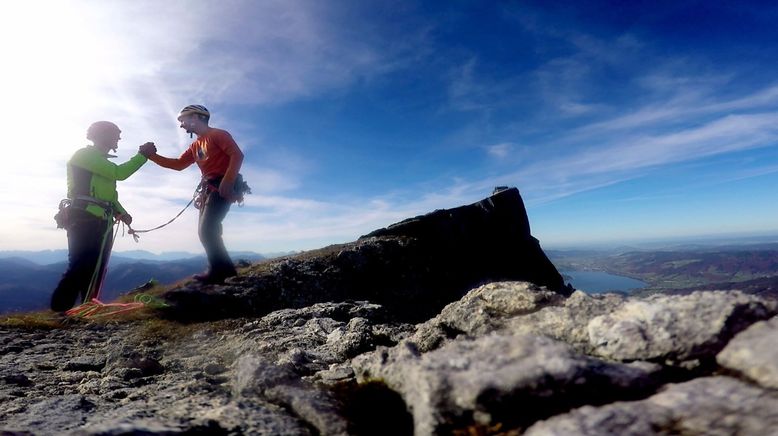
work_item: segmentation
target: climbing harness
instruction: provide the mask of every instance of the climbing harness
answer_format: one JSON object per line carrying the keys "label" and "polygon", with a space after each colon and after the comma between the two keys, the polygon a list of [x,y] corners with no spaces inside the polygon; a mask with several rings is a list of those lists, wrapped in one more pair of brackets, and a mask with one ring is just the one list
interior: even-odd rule
{"label": "climbing harness", "polygon": [[[219,191],[219,185],[223,177],[216,177],[218,178],[207,179],[203,179],[198,187],[200,194],[195,201],[195,206],[198,210],[202,208],[210,193]],[[244,180],[242,175],[238,174],[236,177],[233,188],[233,193],[236,195],[234,200],[241,208],[244,204],[244,194],[251,194],[251,189],[247,183]]]}
{"label": "climbing harness", "polygon": [[103,209],[105,219],[112,219],[113,205],[109,202],[100,200],[91,196],[81,195],[75,195],[75,196],[67,198],[61,200],[58,206],[58,211],[54,218],[58,228],[62,228],[67,230],[71,223],[72,218],[71,211],[74,208],[85,209],[90,203]]}

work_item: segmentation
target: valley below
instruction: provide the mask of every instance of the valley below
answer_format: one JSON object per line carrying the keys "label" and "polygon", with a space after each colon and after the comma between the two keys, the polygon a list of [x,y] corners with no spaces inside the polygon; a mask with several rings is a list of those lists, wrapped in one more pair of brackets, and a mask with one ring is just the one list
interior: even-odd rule
{"label": "valley below", "polygon": [[756,294],[767,293],[775,294],[778,289],[778,244],[754,244],[738,246],[683,247],[654,250],[625,249],[606,251],[560,251],[549,250],[548,255],[560,271],[599,271],[612,275],[626,277],[644,282],[648,285],[633,292],[645,295],[659,293],[682,294],[704,289],[732,290],[736,289]]}

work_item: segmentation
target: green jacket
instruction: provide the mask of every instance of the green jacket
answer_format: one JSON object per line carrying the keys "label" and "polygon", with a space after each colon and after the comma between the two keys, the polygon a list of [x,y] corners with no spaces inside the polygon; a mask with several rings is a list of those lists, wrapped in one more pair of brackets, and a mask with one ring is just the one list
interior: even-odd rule
{"label": "green jacket", "polygon": [[[126,179],[140,168],[148,159],[139,153],[123,164],[117,165],[108,160],[108,155],[93,146],[87,146],[75,152],[68,162],[67,168],[68,198],[75,200],[82,196],[92,197],[103,202],[107,202],[111,204],[114,213],[126,214],[126,211],[118,201],[118,194],[116,190],[116,181]],[[93,203],[87,203],[85,210],[100,218],[107,218],[105,209]]]}

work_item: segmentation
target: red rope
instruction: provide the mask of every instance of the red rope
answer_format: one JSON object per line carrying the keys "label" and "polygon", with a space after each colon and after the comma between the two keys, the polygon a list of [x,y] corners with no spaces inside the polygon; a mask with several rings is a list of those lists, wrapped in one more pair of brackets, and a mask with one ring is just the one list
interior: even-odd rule
{"label": "red rope", "polygon": [[146,305],[141,302],[123,303],[104,303],[94,297],[91,301],[71,309],[64,313],[68,316],[75,316],[83,318],[94,318],[122,313],[138,309],[143,307]]}

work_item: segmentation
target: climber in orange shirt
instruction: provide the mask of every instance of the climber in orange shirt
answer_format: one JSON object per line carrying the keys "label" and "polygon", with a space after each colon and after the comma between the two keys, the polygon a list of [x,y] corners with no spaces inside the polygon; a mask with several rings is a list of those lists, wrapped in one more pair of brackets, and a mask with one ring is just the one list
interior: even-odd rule
{"label": "climber in orange shirt", "polygon": [[209,266],[205,273],[193,275],[194,279],[207,284],[223,283],[226,278],[237,275],[235,267],[224,245],[222,237],[222,222],[230,208],[231,203],[237,201],[241,195],[241,188],[245,185],[239,173],[243,161],[244,155],[228,131],[209,126],[210,113],[203,105],[188,105],[181,110],[178,119],[181,128],[190,134],[194,134],[198,137],[179,158],[175,159],[162,156],[155,153],[149,156],[150,160],[163,167],[180,171],[196,162],[202,173],[200,211],[198,233],[207,255]]}

